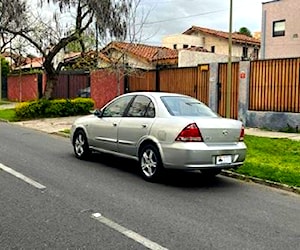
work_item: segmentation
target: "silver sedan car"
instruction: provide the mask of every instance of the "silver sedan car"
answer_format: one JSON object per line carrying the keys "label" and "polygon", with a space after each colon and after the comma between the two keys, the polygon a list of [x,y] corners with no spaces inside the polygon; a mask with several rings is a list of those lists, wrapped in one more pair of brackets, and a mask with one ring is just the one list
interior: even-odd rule
{"label": "silver sedan car", "polygon": [[246,146],[244,142],[244,127],[240,121],[220,117],[204,104],[198,100],[189,96],[179,94],[159,92],[135,92],[118,96],[107,104],[100,110],[96,110],[93,114],[77,119],[71,127],[71,140],[76,157],[80,159],[86,159],[92,151],[103,152],[134,159],[139,162],[140,173],[145,180],[152,181],[157,180],[165,169],[198,170],[208,176],[214,176],[220,173],[222,169],[236,168],[242,165],[246,156]]}

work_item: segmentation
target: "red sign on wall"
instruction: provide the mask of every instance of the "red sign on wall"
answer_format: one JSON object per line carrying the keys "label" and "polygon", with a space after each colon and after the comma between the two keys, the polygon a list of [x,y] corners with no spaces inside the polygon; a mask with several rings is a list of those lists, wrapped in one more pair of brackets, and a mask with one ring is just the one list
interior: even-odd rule
{"label": "red sign on wall", "polygon": [[246,73],[243,71],[240,72],[240,77],[241,79],[245,79],[246,77]]}

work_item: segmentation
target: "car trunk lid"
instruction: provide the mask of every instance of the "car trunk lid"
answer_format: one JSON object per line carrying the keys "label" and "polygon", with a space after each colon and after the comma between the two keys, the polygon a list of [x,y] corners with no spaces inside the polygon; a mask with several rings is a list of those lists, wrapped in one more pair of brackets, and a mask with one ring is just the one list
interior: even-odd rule
{"label": "car trunk lid", "polygon": [[198,119],[194,119],[195,122],[199,129],[202,136],[203,141],[207,143],[229,143],[241,141],[240,140],[242,125],[243,124],[239,121],[231,119],[219,118],[200,118]]}

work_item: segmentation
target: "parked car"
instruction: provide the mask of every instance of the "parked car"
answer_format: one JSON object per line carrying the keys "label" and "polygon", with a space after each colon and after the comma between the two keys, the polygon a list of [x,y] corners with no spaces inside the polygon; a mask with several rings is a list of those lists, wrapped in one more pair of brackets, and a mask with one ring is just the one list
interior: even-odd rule
{"label": "parked car", "polygon": [[81,89],[80,89],[77,94],[77,97],[90,98],[91,96],[90,91],[90,87],[85,88]]}
{"label": "parked car", "polygon": [[80,159],[86,159],[92,151],[108,153],[123,157],[129,157],[139,162],[140,173],[145,180],[152,181],[157,179],[165,169],[200,170],[204,175],[214,176],[220,173],[222,169],[236,168],[242,165],[246,156],[246,146],[244,142],[244,128],[242,123],[236,120],[223,118],[219,116],[203,103],[196,99],[189,96],[179,94],[159,92],[136,92],[122,95],[112,100],[100,110],[96,110],[93,114],[79,118],[73,124],[71,130],[71,140],[76,157]]}

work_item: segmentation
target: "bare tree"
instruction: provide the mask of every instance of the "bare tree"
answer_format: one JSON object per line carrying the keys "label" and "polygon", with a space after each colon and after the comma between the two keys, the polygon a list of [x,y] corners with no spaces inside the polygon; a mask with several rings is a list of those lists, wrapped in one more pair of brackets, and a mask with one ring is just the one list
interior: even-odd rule
{"label": "bare tree", "polygon": [[[2,27],[14,28],[12,27],[20,26],[25,18],[24,11],[25,13],[26,8],[25,4],[17,0],[7,1],[0,0],[0,9],[1,13],[0,18],[0,53],[4,53],[9,51],[13,40],[16,39],[17,35],[6,32],[4,28]],[[20,15],[16,15],[15,11],[19,13],[20,13]]]}
{"label": "bare tree", "polygon": [[[53,16],[52,20],[47,20],[43,17],[36,14],[26,5],[27,1],[23,0],[1,0],[0,8],[1,14],[0,30],[11,35],[21,37],[31,44],[44,58],[43,66],[47,76],[47,81],[46,90],[44,94],[45,99],[49,99],[56,84],[59,71],[61,70],[62,64],[55,66],[53,62],[56,55],[69,44],[75,41],[82,41],[83,34],[94,24],[97,23],[97,31],[100,37],[104,38],[108,36],[114,37],[118,40],[125,39],[127,34],[127,20],[131,6],[132,0],[39,0],[39,8],[49,4],[53,4],[58,7],[58,11],[53,11]],[[72,19],[72,26],[67,28],[69,32],[64,32],[61,28],[63,21],[59,18],[63,15],[69,14],[69,24]],[[85,50],[82,42],[82,50]]]}

